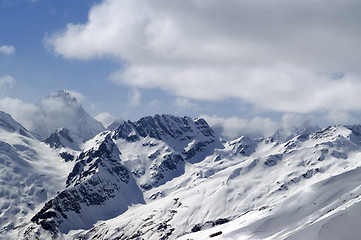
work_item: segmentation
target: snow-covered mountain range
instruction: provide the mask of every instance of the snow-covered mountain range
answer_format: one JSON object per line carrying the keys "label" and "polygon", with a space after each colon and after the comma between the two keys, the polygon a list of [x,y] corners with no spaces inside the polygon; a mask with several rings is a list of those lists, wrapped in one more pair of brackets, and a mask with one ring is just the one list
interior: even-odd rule
{"label": "snow-covered mountain range", "polygon": [[[83,110],[76,100],[63,91],[50,96],[51,102],[62,102],[52,107],[51,113],[63,119],[54,124],[47,118],[28,131],[8,114],[0,111],[0,239],[207,239],[359,239],[361,232],[358,223],[361,218],[361,125],[344,126],[338,125],[321,128],[305,124],[289,133],[281,129],[269,137],[255,138],[243,136],[231,141],[221,141],[205,120],[167,115],[148,116],[136,121],[117,121],[107,131]],[[49,116],[50,110],[44,115]]]}

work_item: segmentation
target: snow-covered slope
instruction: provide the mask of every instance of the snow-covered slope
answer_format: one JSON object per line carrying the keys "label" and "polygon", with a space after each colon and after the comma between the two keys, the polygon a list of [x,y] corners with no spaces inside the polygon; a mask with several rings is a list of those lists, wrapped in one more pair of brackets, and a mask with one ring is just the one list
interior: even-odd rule
{"label": "snow-covered slope", "polygon": [[[175,178],[180,177],[184,174],[186,165],[213,153],[215,147],[223,147],[205,121],[201,119],[194,121],[187,117],[182,118],[167,115],[157,116],[143,118],[136,122],[125,122],[114,131],[105,131],[83,145],[84,150],[77,157],[73,170],[69,173],[66,183],[66,188],[49,201],[45,205],[31,220],[33,224],[24,231],[23,238],[29,238],[33,235],[40,236],[45,229],[55,238],[67,233],[71,230],[88,229],[99,220],[107,220],[122,214],[130,207],[135,204],[146,204],[144,197],[146,192],[155,187],[161,186]],[[153,195],[152,199],[158,198]]]}
{"label": "snow-covered slope", "polygon": [[0,112],[0,239],[15,239],[19,232],[19,227],[28,224],[32,216],[38,212],[46,201],[55,195],[57,191],[65,187],[65,180],[72,164],[66,163],[53,152],[49,148],[48,146],[34,138],[27,130],[18,123],[8,114]]}
{"label": "snow-covered slope", "polygon": [[121,162],[117,148],[112,140],[110,132],[105,132],[100,134],[86,144],[90,147],[83,150],[76,160],[74,168],[69,174],[66,180],[66,188],[49,201],[44,206],[31,220],[34,224],[25,231],[24,237],[30,239],[35,235],[42,234],[35,225],[40,226],[51,233],[53,238],[57,238],[59,233],[67,233],[69,230],[90,227],[99,220],[111,218],[123,213],[132,204],[144,203],[143,196],[133,177],[125,166]]}
{"label": "snow-covered slope", "polygon": [[[354,204],[359,194],[359,173],[360,141],[359,126],[333,126],[318,132],[298,135],[286,142],[280,143],[266,139],[253,139],[241,138],[226,144],[224,149],[219,149],[201,161],[186,164],[184,174],[144,193],[147,204],[130,209],[125,213],[111,220],[100,222],[90,230],[74,234],[81,239],[90,239],[96,235],[111,239],[119,237],[124,240],[138,235],[142,239],[173,239],[178,237],[182,239],[209,239],[211,235],[215,239],[283,239],[287,237],[291,239],[305,239],[303,233],[299,233],[301,237],[297,238],[296,234],[298,230]],[[294,232],[296,238],[290,238]],[[355,236],[353,233],[344,236]],[[317,239],[317,231],[313,239]],[[345,183],[340,179],[346,179]]]}
{"label": "snow-covered slope", "polygon": [[66,128],[74,135],[83,140],[89,140],[99,133],[105,130],[102,124],[91,117],[84,110],[74,97],[72,97],[67,91],[59,91],[52,94],[46,98],[40,101],[37,105],[39,108],[38,115],[32,124],[30,131],[34,132],[42,140],[48,138],[53,133],[60,128]]}
{"label": "snow-covered slope", "polygon": [[[350,239],[358,239],[359,230],[352,221],[361,219],[357,212],[350,214],[351,209],[358,209],[361,191],[360,186],[360,137],[359,126],[332,126],[321,131],[306,136],[302,135],[296,136],[283,144],[261,142],[254,156],[257,160],[250,172],[249,166],[235,169],[231,176],[227,178],[229,184],[241,185],[243,182],[244,187],[231,187],[232,191],[236,190],[239,197],[234,194],[226,194],[231,201],[236,200],[238,204],[227,203],[228,208],[236,209],[240,207],[245,207],[234,220],[221,226],[199,232],[186,235],[180,239],[207,239],[211,236],[219,234],[215,239]],[[242,191],[245,187],[247,191]]]}
{"label": "snow-covered slope", "polygon": [[[257,139],[244,136],[229,142],[221,142],[204,120],[164,115],[143,118],[136,122],[122,121],[113,125],[112,129],[100,133],[85,143],[74,140],[73,132],[64,128],[59,128],[42,144],[6,114],[2,114],[0,122],[1,139],[3,143],[0,178],[3,183],[0,196],[6,204],[1,212],[2,236],[22,239],[149,239],[357,239],[360,233],[356,223],[361,219],[361,160],[361,125],[346,126],[338,125],[322,129],[312,126],[304,125],[291,131],[280,130],[270,137]],[[58,155],[65,150],[75,158],[66,161]],[[34,181],[25,181],[33,174],[38,174]],[[10,206],[21,206],[21,211]],[[46,191],[46,198],[41,194]],[[36,188],[32,192],[30,186]]]}

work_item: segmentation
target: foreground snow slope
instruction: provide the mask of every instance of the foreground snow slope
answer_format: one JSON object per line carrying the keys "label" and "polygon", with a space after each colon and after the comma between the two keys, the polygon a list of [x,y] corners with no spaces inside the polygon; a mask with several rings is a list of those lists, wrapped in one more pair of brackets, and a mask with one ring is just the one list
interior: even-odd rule
{"label": "foreground snow slope", "polygon": [[[220,234],[213,239],[351,239],[358,239],[360,231],[354,221],[360,220],[361,170],[359,147],[356,143],[360,144],[359,126],[350,127],[334,126],[311,135],[307,140],[300,143],[297,137],[281,145],[279,149],[282,153],[282,159],[261,177],[254,175],[250,176],[251,181],[246,184],[257,197],[248,202],[240,199],[239,205],[251,206],[233,221],[217,227],[200,232],[186,235],[179,239],[207,239],[215,234]],[[274,169],[279,168],[277,172],[272,173]],[[256,189],[265,188],[260,192]],[[274,192],[278,184],[279,188]]]}

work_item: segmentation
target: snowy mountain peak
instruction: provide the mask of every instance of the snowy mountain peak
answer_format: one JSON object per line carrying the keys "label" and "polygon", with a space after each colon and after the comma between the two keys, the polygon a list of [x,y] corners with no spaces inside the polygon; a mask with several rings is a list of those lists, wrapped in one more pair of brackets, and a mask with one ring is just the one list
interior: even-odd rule
{"label": "snowy mountain peak", "polygon": [[[114,131],[113,138],[122,154],[122,158],[124,163],[136,178],[139,185],[145,191],[163,184],[184,173],[186,162],[192,163],[203,160],[206,156],[212,154],[215,148],[222,148],[223,146],[215,136],[213,131],[203,119],[194,120],[189,117],[178,117],[164,114],[160,115],[150,116],[142,118],[136,122],[127,121],[122,124]],[[136,154],[128,149],[136,149]]]}
{"label": "snowy mountain peak", "polygon": [[82,107],[73,96],[67,92],[62,90],[52,94],[38,103],[37,104],[39,111],[38,121],[34,122],[31,131],[39,135],[39,138],[43,140],[49,137],[51,133],[60,128],[66,128],[74,135],[84,140],[88,140],[92,138],[100,132],[105,130],[102,124],[91,117],[89,115]]}
{"label": "snowy mountain peak", "polygon": [[301,139],[306,139],[312,134],[316,132],[321,130],[321,128],[315,124],[310,121],[306,120],[308,121],[305,121],[301,124],[300,125],[287,128],[281,128],[276,131],[271,137],[271,141],[283,142],[287,142],[288,141],[296,136],[297,136]]}
{"label": "snowy mountain peak", "polygon": [[228,143],[229,146],[232,146],[232,151],[233,155],[242,154],[240,155],[249,156],[255,152],[257,145],[257,141],[248,137],[244,136],[241,137]]}
{"label": "snowy mountain peak", "polygon": [[61,100],[60,99],[65,102],[72,102],[77,103],[77,101],[76,97],[73,96],[68,92],[64,90],[60,90],[56,92],[51,94],[46,98],[49,99],[57,99]]}
{"label": "snowy mountain peak", "polygon": [[210,138],[215,138],[215,135],[213,131],[209,126],[204,119],[200,119],[194,120],[189,117],[178,117],[170,115],[162,114],[164,115],[156,115],[153,117],[150,116],[141,118],[139,121],[135,122],[128,121],[123,123],[116,131],[116,137],[120,138],[124,138],[128,140],[135,140],[140,137],[144,137],[148,136],[155,139],[159,140],[163,140],[176,139],[181,140],[190,139],[197,135],[201,135],[205,138],[212,137]]}

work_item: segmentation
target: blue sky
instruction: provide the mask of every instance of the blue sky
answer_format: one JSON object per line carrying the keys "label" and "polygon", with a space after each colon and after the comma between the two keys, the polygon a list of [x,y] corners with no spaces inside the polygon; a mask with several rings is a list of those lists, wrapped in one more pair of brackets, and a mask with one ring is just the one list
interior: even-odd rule
{"label": "blue sky", "polygon": [[[196,117],[202,114],[213,114],[218,113],[223,116],[229,116],[234,115],[221,106],[225,104],[232,108],[239,108],[238,103],[228,100],[220,102],[197,102],[198,107],[190,107],[193,101],[183,101],[184,106],[177,107],[173,106],[179,99],[171,94],[158,89],[139,89],[123,85],[117,85],[109,80],[109,75],[120,67],[122,63],[106,58],[83,61],[62,58],[53,52],[44,43],[44,39],[55,32],[64,29],[67,23],[85,23],[88,17],[88,13],[92,6],[102,1],[87,1],[51,0],[28,1],[24,0],[14,1],[2,0],[0,4],[0,30],[1,34],[0,45],[14,46],[16,51],[12,54],[0,54],[0,76],[11,75],[15,81],[14,86],[5,90],[2,95],[21,99],[27,102],[36,102],[53,92],[62,89],[72,90],[82,94],[85,98],[82,103],[88,112],[94,116],[102,112],[108,112],[117,117],[128,118],[135,120],[143,116],[160,112],[176,114],[187,114]],[[139,102],[131,103],[135,92],[140,93]]]}
{"label": "blue sky", "polygon": [[91,115],[99,119],[122,118],[136,120],[142,116],[166,113],[195,117],[204,116],[211,124],[221,127],[231,135],[242,133],[268,134],[282,125],[302,122],[305,118],[324,123],[360,123],[361,97],[360,47],[361,31],[359,27],[361,4],[357,1],[349,0],[343,1],[337,0],[295,1],[277,0],[271,3],[265,0],[255,1],[229,0],[201,1],[197,0],[181,1],[102,0],[95,1],[71,0],[0,0],[0,108],[11,113],[16,111],[3,102],[14,100],[32,104],[61,88],[72,92]]}

